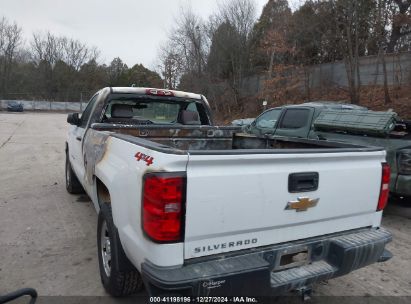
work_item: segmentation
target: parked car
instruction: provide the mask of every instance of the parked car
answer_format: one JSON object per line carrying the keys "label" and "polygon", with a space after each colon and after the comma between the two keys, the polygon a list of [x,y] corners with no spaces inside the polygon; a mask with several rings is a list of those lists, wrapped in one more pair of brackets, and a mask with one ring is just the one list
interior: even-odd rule
{"label": "parked car", "polygon": [[411,197],[411,121],[401,120],[394,112],[387,112],[379,114],[360,106],[325,102],[313,102],[297,105],[291,105],[270,109],[262,113],[245,131],[260,136],[279,136],[340,141],[363,145],[380,146],[385,148],[387,152],[387,160],[391,168],[390,191],[393,196]]}
{"label": "parked car", "polygon": [[14,112],[23,112],[23,104],[21,102],[13,101],[9,101],[7,104],[7,111]]}
{"label": "parked car", "polygon": [[384,247],[391,239],[391,234],[379,226],[388,195],[389,167],[385,162],[385,151],[381,148],[303,139],[271,139],[236,133],[240,128],[213,126],[209,104],[204,96],[191,93],[147,88],[105,88],[95,94],[80,117],[78,113],[70,114],[67,120],[70,124],[66,146],[66,189],[71,193],[87,192],[98,214],[97,241],[100,276],[104,287],[113,297],[135,293],[144,285],[150,295],[216,296],[221,295],[274,295],[297,289],[308,292],[314,283],[340,276],[373,263],[386,261],[392,256]]}

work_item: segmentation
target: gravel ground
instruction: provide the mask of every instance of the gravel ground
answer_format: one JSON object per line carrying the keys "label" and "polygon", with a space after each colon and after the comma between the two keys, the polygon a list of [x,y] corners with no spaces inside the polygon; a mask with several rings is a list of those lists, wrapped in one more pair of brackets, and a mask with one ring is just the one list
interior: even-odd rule
{"label": "gravel ground", "polygon": [[[96,255],[96,228],[97,216],[89,199],[85,196],[74,196],[66,193],[64,181],[64,145],[66,134],[66,118],[65,114],[31,113],[12,114],[0,112],[0,294],[20,288],[29,286],[37,289],[41,296],[106,296],[105,292],[101,286]],[[395,256],[389,262],[372,265],[341,278],[334,279],[316,286],[315,295],[376,296],[411,296],[411,208],[407,207],[407,202],[390,203],[383,220],[383,225],[393,233],[394,241],[387,246]],[[391,303],[391,297],[382,302]]]}

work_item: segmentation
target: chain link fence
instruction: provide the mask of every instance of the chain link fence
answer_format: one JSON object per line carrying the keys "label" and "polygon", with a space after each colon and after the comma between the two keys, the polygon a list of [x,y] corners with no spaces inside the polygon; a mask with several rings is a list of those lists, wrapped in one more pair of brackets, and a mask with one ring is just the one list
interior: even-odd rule
{"label": "chain link fence", "polygon": [[[348,88],[347,70],[344,61],[336,61],[338,62],[327,63],[309,66],[305,67],[305,75],[306,79],[300,79],[299,84],[302,90],[307,84],[311,89],[319,89],[317,88],[328,89],[332,87]],[[404,53],[389,54],[385,55],[387,83],[390,86],[395,86],[399,87],[411,84],[411,52],[402,52]],[[381,56],[374,55],[372,56],[365,56],[360,58],[359,71],[362,86],[380,86],[384,85],[384,70]],[[241,96],[251,96],[263,92],[267,80],[269,80],[267,73],[262,73],[248,76],[243,79],[240,90]],[[294,67],[295,71],[304,68],[298,67]],[[291,81],[295,80],[290,77]]]}
{"label": "chain link fence", "polygon": [[45,98],[40,95],[36,92],[11,92],[4,94],[2,98],[0,98],[0,110],[6,110],[9,103],[14,102],[21,103],[24,110],[33,111],[51,111],[74,112],[82,112],[86,106],[89,99],[93,96],[95,92],[86,91],[78,93],[78,97],[74,97],[68,98],[58,97],[51,99]]}

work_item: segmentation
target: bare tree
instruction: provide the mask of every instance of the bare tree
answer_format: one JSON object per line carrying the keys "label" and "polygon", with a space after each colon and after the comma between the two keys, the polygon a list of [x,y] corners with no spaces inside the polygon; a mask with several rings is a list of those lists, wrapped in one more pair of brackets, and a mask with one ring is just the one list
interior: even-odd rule
{"label": "bare tree", "polygon": [[180,63],[184,73],[193,74],[197,77],[201,76],[204,70],[208,48],[207,37],[203,20],[190,9],[192,8],[184,9],[182,7],[179,17],[176,21],[176,26],[169,35],[168,47],[173,49],[173,53],[177,54],[182,58]]}
{"label": "bare tree", "polygon": [[91,48],[78,40],[72,39],[62,36],[56,36],[49,32],[43,33],[38,32],[33,34],[33,38],[31,42],[31,46],[33,59],[38,65],[42,61],[48,64],[52,67],[59,61],[62,61],[73,68],[78,71],[83,64],[91,60],[97,60],[100,52],[94,47]]}
{"label": "bare tree", "polygon": [[39,75],[42,77],[40,82],[43,86],[40,90],[44,92],[49,98],[55,98],[55,91],[54,68],[58,62],[62,62],[64,58],[64,39],[60,37],[54,35],[48,31],[44,33],[41,32],[33,33],[32,41],[30,42],[32,57],[32,59],[36,65],[39,71]]}
{"label": "bare tree", "polygon": [[384,90],[384,98],[385,104],[391,103],[391,98],[389,93],[387,71],[386,64],[385,53],[387,49],[387,28],[389,28],[389,11],[387,8],[392,0],[378,0],[377,2],[375,18],[374,19],[373,29],[375,30],[376,39],[378,48],[377,63],[377,70],[376,77],[378,77],[378,73],[380,62],[382,63],[383,74]]}
{"label": "bare tree", "polygon": [[335,32],[337,36],[336,39],[339,43],[339,47],[342,51],[344,57],[344,61],[346,69],[350,98],[352,103],[357,104],[360,102],[360,89],[361,85],[360,72],[360,54],[359,49],[364,40],[360,36],[366,13],[367,5],[361,1],[347,0],[333,1],[333,4],[336,12],[335,17]]}
{"label": "bare tree", "polygon": [[183,67],[183,59],[180,54],[175,51],[173,44],[167,43],[160,47],[158,58],[159,64],[158,63],[159,73],[163,76],[164,82],[164,88],[173,89],[177,88],[181,76],[184,72]]}
{"label": "bare tree", "polygon": [[239,35],[243,40],[242,42],[245,43],[250,37],[254,25],[256,20],[256,9],[255,2],[248,0],[227,0],[224,2],[220,2],[218,11],[216,19],[220,21],[220,23],[227,22],[235,28]]}
{"label": "bare tree", "polygon": [[[217,13],[211,18],[208,27],[208,32],[211,33],[211,42],[209,58],[209,67],[220,70],[218,61],[223,63],[225,70],[219,72],[229,84],[233,94],[234,104],[237,108],[241,108],[240,97],[240,88],[246,74],[250,69],[250,43],[253,27],[256,20],[256,12],[255,3],[250,0],[227,0],[219,5]],[[214,74],[213,69],[207,72]]]}
{"label": "bare tree", "polygon": [[164,86],[170,88],[178,88],[206,93],[210,96],[221,96],[221,87],[229,87],[223,90],[226,99],[230,100],[230,104],[240,109],[239,92],[243,78],[250,65],[250,37],[256,18],[255,5],[252,0],[226,0],[223,2],[219,2],[218,11],[210,17],[207,23],[189,8],[182,8],[178,17],[175,22],[176,26],[171,30],[167,41],[160,49],[158,53],[158,61],[159,71],[164,78]]}
{"label": "bare tree", "polygon": [[0,21],[0,51],[2,52],[1,55],[3,55],[3,48],[6,42],[5,34],[5,30],[7,25],[7,22],[5,18],[3,17]]}
{"label": "bare tree", "polygon": [[390,0],[392,5],[388,6],[392,13],[391,31],[387,48],[387,52],[390,53],[394,52],[398,46],[398,42],[404,37],[411,35],[411,0]]}
{"label": "bare tree", "polygon": [[41,62],[48,63],[52,68],[56,63],[58,61],[62,61],[64,58],[64,38],[56,36],[49,32],[42,33],[38,32],[33,34],[33,38],[31,44],[33,60],[38,64]]}
{"label": "bare tree", "polygon": [[[59,86],[69,91],[74,91],[72,82],[75,80],[74,72],[78,72],[85,63],[92,61],[96,61],[99,54],[97,48],[90,48],[85,44],[77,40],[61,36],[57,36],[48,31],[34,33],[30,43],[32,58],[37,67],[42,78],[43,90],[49,98],[55,98],[54,93],[60,90]],[[69,84],[61,85],[62,82],[67,82]]]}
{"label": "bare tree", "polygon": [[234,86],[239,86],[245,73],[248,68],[250,52],[250,41],[253,28],[256,18],[256,11],[255,2],[248,0],[228,0],[219,4],[219,10],[217,13],[216,18],[219,22],[219,24],[229,24],[234,30],[231,39],[232,39],[231,44],[235,46],[230,55],[232,59],[233,79]]}
{"label": "bare tree", "polygon": [[5,95],[8,85],[10,79],[11,69],[12,65],[18,50],[22,42],[22,31],[20,27],[15,23],[10,23],[3,17],[0,21],[0,82],[0,95]]}
{"label": "bare tree", "polygon": [[98,50],[94,47],[90,48],[85,44],[77,40],[73,39],[61,38],[61,42],[63,47],[63,59],[69,66],[73,67],[76,71],[80,70],[81,66],[87,62],[91,60],[97,60],[99,54]]}

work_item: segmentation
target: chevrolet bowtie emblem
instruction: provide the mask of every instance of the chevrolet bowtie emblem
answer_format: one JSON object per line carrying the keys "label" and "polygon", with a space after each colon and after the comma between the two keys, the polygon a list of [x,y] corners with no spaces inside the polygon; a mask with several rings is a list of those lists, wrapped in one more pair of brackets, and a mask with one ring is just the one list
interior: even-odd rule
{"label": "chevrolet bowtie emblem", "polygon": [[297,212],[306,211],[310,208],[314,207],[318,204],[319,200],[319,198],[317,199],[312,199],[305,197],[301,197],[296,201],[292,201],[288,202],[287,206],[286,206],[285,210],[296,210]]}

